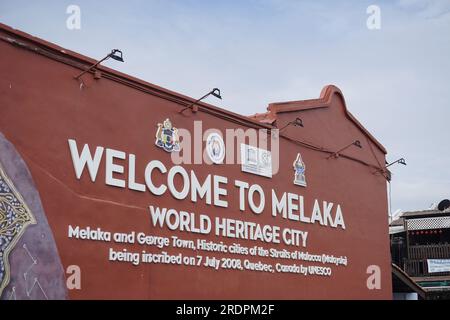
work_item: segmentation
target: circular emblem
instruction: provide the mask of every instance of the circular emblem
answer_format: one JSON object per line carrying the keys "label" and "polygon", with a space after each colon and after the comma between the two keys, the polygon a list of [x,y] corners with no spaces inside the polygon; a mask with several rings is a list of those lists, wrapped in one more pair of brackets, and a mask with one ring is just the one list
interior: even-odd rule
{"label": "circular emblem", "polygon": [[223,140],[221,136],[217,133],[211,133],[208,137],[206,143],[206,150],[208,155],[212,162],[216,164],[220,164],[222,163],[225,156],[225,145]]}

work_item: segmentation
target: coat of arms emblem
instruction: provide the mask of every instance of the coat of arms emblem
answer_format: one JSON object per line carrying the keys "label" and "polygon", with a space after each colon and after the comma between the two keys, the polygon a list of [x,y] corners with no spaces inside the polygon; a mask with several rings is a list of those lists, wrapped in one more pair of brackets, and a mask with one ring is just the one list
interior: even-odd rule
{"label": "coat of arms emblem", "polygon": [[301,186],[306,187],[306,177],[305,173],[306,169],[305,163],[303,162],[302,157],[300,153],[298,153],[296,159],[293,164],[294,170],[295,171],[294,178],[294,184]]}
{"label": "coat of arms emblem", "polygon": [[178,133],[178,129],[174,128],[170,120],[166,119],[162,124],[158,122],[158,127],[156,135],[156,139],[155,143],[158,147],[163,148],[167,152],[180,151],[180,145]]}

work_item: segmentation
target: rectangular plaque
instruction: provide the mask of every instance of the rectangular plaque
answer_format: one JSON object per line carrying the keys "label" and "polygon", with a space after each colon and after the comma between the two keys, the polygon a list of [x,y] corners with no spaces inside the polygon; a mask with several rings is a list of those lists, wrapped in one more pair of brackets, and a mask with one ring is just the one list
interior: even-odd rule
{"label": "rectangular plaque", "polygon": [[267,150],[244,144],[241,144],[241,166],[242,171],[270,178],[272,178],[272,163],[271,152]]}

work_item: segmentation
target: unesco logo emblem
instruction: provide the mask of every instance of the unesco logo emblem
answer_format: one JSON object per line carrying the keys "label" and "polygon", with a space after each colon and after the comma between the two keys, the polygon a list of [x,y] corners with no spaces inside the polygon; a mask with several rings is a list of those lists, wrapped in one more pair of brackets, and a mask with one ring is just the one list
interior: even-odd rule
{"label": "unesco logo emblem", "polygon": [[220,164],[223,162],[225,155],[225,145],[223,140],[220,134],[216,133],[211,133],[208,137],[206,143],[206,150],[209,157],[212,162],[216,164]]}

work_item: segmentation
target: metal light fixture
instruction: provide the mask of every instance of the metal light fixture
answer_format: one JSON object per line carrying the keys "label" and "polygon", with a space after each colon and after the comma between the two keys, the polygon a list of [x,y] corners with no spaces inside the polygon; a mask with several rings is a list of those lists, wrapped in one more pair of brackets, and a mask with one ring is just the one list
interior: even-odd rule
{"label": "metal light fixture", "polygon": [[221,100],[222,100],[221,93],[219,89],[218,88],[214,88],[210,93],[212,95]]}
{"label": "metal light fixture", "polygon": [[88,72],[97,66],[102,62],[110,58],[120,62],[124,62],[123,58],[123,54],[121,50],[117,49],[113,49],[109,54],[102,59],[97,62],[86,70],[81,73],[77,76],[74,78],[78,80],[81,76]]}
{"label": "metal light fixture", "polygon": [[397,163],[401,164],[406,166],[407,165],[405,159],[403,158],[401,158],[389,164],[387,164],[385,168],[387,168]]}
{"label": "metal light fixture", "polygon": [[401,158],[397,160],[388,164],[383,168],[379,168],[374,172],[373,173],[375,174],[380,173],[384,175],[386,174],[385,178],[386,177],[390,182],[391,178],[391,174],[389,170],[387,170],[387,168],[397,163],[401,164],[405,166],[407,165],[405,159],[403,158]]}
{"label": "metal light fixture", "polygon": [[297,117],[296,119],[287,123],[286,125],[279,129],[280,132],[289,126],[292,126],[290,125],[297,127],[304,127],[302,119],[301,119]]}
{"label": "metal light fixture", "polygon": [[124,62],[123,58],[123,54],[121,50],[115,49],[113,49],[111,53],[110,52],[109,57],[115,60],[120,62]]}
{"label": "metal light fixture", "polygon": [[201,101],[207,97],[211,95],[217,98],[222,100],[222,98],[220,90],[217,88],[215,88],[191,104],[187,106],[178,112],[181,113],[183,112],[187,109],[192,109],[192,113],[193,111],[194,113],[198,111],[198,108],[197,103]]}
{"label": "metal light fixture", "polygon": [[330,155],[327,159],[332,158],[330,157],[338,158],[340,153],[341,152],[350,147],[353,145],[361,149],[362,147],[362,146],[359,140],[356,140],[351,143],[337,151]]}

